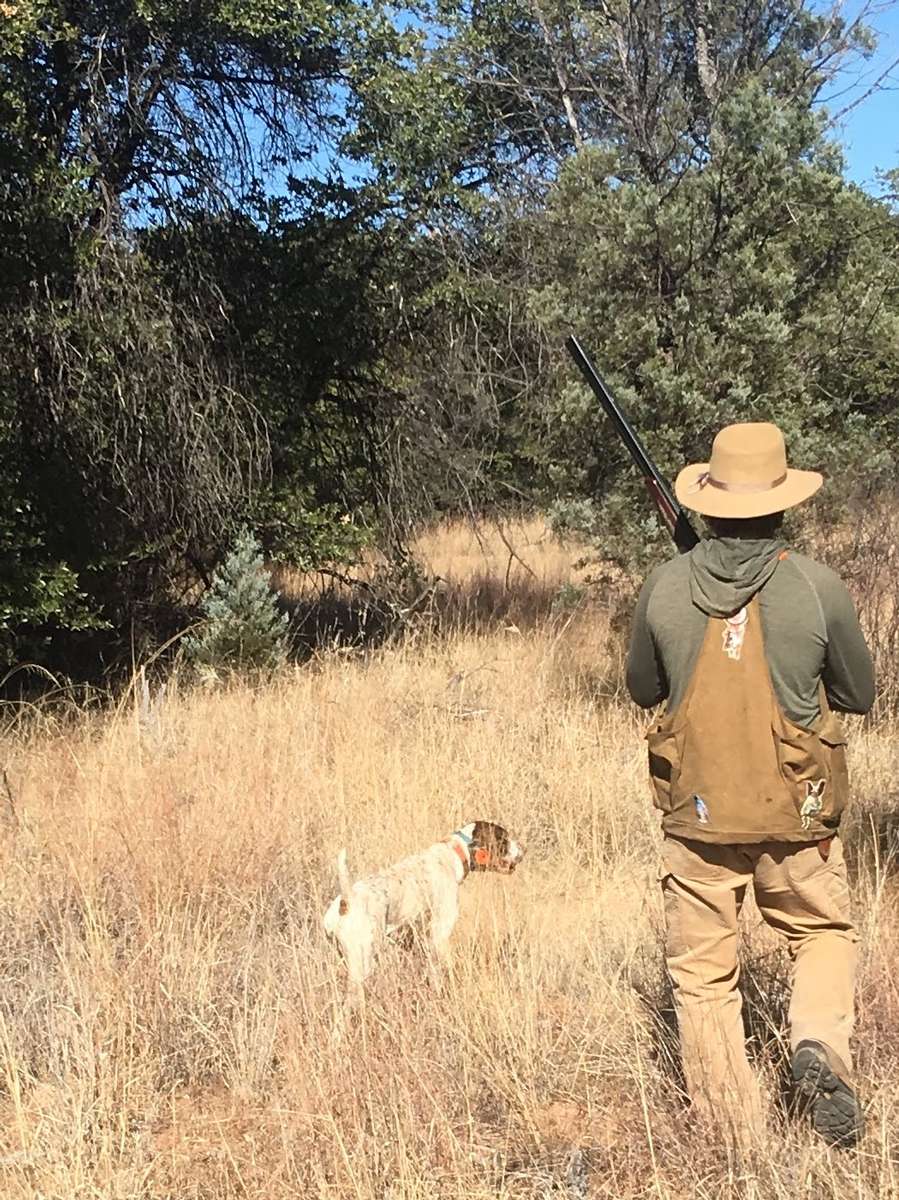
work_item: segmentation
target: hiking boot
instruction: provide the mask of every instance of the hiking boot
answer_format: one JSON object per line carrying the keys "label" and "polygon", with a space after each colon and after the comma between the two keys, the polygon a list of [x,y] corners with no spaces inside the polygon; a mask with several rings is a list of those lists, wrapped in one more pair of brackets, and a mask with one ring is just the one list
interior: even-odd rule
{"label": "hiking boot", "polygon": [[864,1119],[862,1107],[853,1087],[847,1080],[848,1072],[838,1056],[822,1042],[804,1039],[797,1045],[792,1058],[792,1076],[795,1083],[801,1111],[810,1113],[813,1128],[827,1143],[840,1147],[851,1147],[861,1138],[864,1128]]}

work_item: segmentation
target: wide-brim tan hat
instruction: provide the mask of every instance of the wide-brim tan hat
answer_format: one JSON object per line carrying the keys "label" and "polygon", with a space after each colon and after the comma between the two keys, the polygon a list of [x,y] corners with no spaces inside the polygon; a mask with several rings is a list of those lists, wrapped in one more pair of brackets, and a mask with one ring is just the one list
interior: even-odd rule
{"label": "wide-brim tan hat", "polygon": [[824,481],[819,472],[788,468],[784,439],[780,429],[772,423],[741,423],[728,426],[720,431],[714,440],[710,462],[690,465],[681,471],[675,483],[675,494],[681,505],[704,515],[723,518],[754,518],[777,513],[801,503],[816,493]]}

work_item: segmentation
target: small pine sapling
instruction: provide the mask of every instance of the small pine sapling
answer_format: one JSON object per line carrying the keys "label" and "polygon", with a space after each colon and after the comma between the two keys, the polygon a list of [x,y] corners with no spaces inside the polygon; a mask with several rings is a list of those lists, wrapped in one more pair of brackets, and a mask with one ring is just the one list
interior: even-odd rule
{"label": "small pine sapling", "polygon": [[201,603],[204,620],[198,635],[185,639],[184,646],[188,658],[200,668],[219,670],[274,669],[286,661],[288,653],[288,614],[280,612],[277,604],[278,594],[272,587],[259,544],[253,534],[245,530],[239,534],[233,549],[215,572],[209,589]]}

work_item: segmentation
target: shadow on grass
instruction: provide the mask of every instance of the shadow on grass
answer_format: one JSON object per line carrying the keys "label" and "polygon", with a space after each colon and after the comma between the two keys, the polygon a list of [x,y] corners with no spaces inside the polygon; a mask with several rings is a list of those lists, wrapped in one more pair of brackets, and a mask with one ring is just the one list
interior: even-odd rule
{"label": "shadow on grass", "polygon": [[345,595],[336,589],[329,589],[309,598],[281,598],[279,607],[288,614],[290,635],[295,656],[302,662],[318,649],[342,647],[357,648],[376,647],[389,638],[398,625],[395,614],[384,604],[373,599]]}
{"label": "shadow on grass", "polygon": [[521,631],[536,627],[551,617],[575,610],[584,602],[581,596],[575,601],[560,594],[558,587],[538,579],[518,578],[510,587],[489,576],[475,577],[456,585],[437,578],[425,580],[417,576],[408,580],[389,581],[381,587],[350,580],[319,587],[308,595],[281,597],[281,607],[289,614],[291,631],[298,648],[307,650],[336,645],[365,647],[379,644],[392,635],[423,628],[444,633],[487,631],[512,625]]}

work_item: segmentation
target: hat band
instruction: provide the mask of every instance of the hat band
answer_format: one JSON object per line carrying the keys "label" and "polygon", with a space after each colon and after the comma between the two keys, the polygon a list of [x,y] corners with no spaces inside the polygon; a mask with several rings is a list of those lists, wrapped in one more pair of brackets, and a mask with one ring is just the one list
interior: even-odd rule
{"label": "hat band", "polygon": [[726,492],[737,494],[754,494],[767,492],[783,484],[787,479],[787,471],[769,483],[731,483],[714,479],[708,470],[701,474],[689,490],[692,492],[700,490],[707,485]]}

